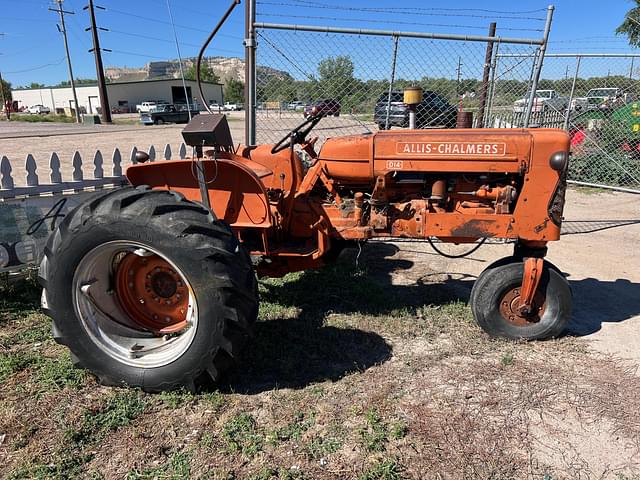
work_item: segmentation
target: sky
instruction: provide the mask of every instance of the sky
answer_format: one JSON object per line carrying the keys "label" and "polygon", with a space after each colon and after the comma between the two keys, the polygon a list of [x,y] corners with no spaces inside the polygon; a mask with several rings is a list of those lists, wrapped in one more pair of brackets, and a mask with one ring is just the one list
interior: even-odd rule
{"label": "sky", "polygon": [[[499,36],[538,38],[542,36],[543,20],[548,2],[533,0],[508,1],[450,0],[419,1],[367,0],[342,1],[336,0],[258,0],[258,21],[277,23],[305,24],[377,29],[484,35],[491,20],[497,22]],[[98,25],[109,30],[100,32],[101,48],[113,50],[102,55],[105,66],[139,67],[151,61],[178,58],[170,24],[167,1],[173,13],[182,56],[195,56],[208,33],[230,4],[229,0],[98,0],[94,3],[106,9],[96,11]],[[47,9],[56,5],[52,0],[0,0],[0,74],[14,86],[24,86],[34,82],[52,85],[69,79],[62,36],[57,30],[58,14]],[[615,53],[640,52],[630,47],[623,36],[615,36],[615,30],[634,3],[630,0],[557,0],[548,51],[560,53],[610,52]],[[96,78],[93,55],[88,52],[91,47],[91,34],[84,29],[89,26],[89,15],[83,8],[87,0],[64,0],[64,9],[75,13],[66,15],[67,29],[75,78]],[[236,9],[207,52],[211,56],[243,56],[244,2]],[[557,64],[558,71],[564,71],[564,66]]]}

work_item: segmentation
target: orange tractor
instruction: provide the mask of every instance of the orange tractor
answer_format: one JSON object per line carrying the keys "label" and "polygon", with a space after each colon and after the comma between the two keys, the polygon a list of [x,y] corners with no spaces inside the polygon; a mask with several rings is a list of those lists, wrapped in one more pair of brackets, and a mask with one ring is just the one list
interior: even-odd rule
{"label": "orange tractor", "polygon": [[[131,186],[99,193],[69,214],[50,238],[40,270],[44,307],[53,320],[54,338],[69,347],[77,363],[93,372],[103,384],[126,384],[152,391],[183,387],[193,389],[203,377],[217,380],[236,354],[258,313],[257,275],[280,276],[289,272],[319,267],[333,259],[343,246],[373,238],[439,239],[444,242],[471,243],[488,237],[514,240],[514,254],[489,266],[476,281],[469,301],[476,321],[489,335],[539,340],[561,334],[571,314],[571,294],[567,281],[556,268],[544,260],[547,242],[559,239],[566,184],[569,138],[565,131],[548,129],[517,129],[399,130],[328,139],[317,154],[309,134],[321,117],[311,117],[276,144],[234,148],[225,116],[200,114],[184,129],[183,136],[196,152],[195,158],[132,165],[126,173]],[[306,152],[312,161],[305,167],[298,150]]]}

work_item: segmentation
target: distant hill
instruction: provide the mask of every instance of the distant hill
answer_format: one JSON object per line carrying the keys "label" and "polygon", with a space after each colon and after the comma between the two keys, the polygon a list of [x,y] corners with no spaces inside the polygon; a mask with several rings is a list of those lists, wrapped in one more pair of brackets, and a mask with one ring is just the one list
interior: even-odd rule
{"label": "distant hill", "polygon": [[[174,60],[150,62],[142,67],[106,67],[105,72],[106,77],[113,82],[137,81],[167,78],[180,78],[179,61]],[[245,79],[244,60],[236,57],[206,57],[203,63],[207,63],[224,84],[230,79],[238,80],[244,83]],[[257,66],[258,82],[274,77],[284,81],[293,78],[286,72],[269,67]],[[195,64],[197,58],[185,58],[182,65],[185,70]]]}

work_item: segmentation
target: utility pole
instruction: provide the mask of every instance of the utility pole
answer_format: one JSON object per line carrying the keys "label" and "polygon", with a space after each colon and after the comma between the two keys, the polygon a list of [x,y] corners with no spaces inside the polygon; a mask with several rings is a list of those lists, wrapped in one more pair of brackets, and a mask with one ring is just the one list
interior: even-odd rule
{"label": "utility pole", "polygon": [[[89,4],[82,9],[89,10],[91,26],[85,30],[91,30],[93,39],[93,48],[89,51],[94,53],[95,57],[96,69],[99,91],[100,101],[102,108],[102,119],[103,123],[111,124],[112,121],[108,97],[100,48],[95,16],[93,0],[89,0]],[[104,10],[104,7],[97,6],[98,9]]]}
{"label": "utility pole", "polygon": [[0,75],[0,94],[2,103],[2,107],[5,109],[5,113],[8,121],[10,118],[10,114],[8,109],[6,108],[7,106],[5,102],[4,87],[1,72]]}
{"label": "utility pole", "polygon": [[[64,14],[74,14],[74,12],[63,10],[62,4],[64,0],[55,0],[58,5],[57,9],[48,8],[51,11],[58,12],[60,17],[61,24],[58,28],[63,35],[69,74],[70,84],[72,89],[76,122],[81,124],[80,109],[78,101],[74,78],[70,56],[66,29],[64,17]],[[55,104],[53,108],[55,111]]]}
{"label": "utility pole", "polygon": [[[7,118],[8,121],[10,117],[10,113],[9,110],[5,107],[7,107],[5,98],[4,93],[4,86],[1,73],[0,74],[0,95],[1,103],[2,101],[1,107],[5,109],[5,113]],[[6,34],[1,32],[0,31],[0,36],[4,36]]]}

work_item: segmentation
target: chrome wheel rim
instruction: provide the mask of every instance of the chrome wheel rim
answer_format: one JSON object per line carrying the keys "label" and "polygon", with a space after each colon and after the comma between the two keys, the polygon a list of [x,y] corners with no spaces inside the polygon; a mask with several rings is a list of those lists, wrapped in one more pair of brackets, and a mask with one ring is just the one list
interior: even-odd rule
{"label": "chrome wheel rim", "polygon": [[[77,267],[72,282],[73,304],[76,314],[88,336],[101,351],[117,361],[130,366],[144,368],[156,368],[172,363],[182,356],[192,344],[198,327],[197,304],[193,290],[186,276],[172,261],[157,250],[140,242],[128,241],[113,241],[99,245],[84,255]],[[181,305],[168,304],[167,309],[172,314],[166,316],[167,328],[161,326],[162,319],[155,318],[165,302],[174,301],[178,297]],[[153,272],[136,272],[148,262],[162,276],[158,282],[153,281]],[[140,308],[134,310],[126,296],[139,296]],[[144,306],[157,298],[161,299],[158,305],[150,305],[146,316]],[[123,283],[120,278],[129,274],[136,282]],[[128,285],[134,292],[129,295],[125,292]],[[160,294],[156,294],[153,288],[160,288]],[[176,281],[176,289],[170,282]]]}

